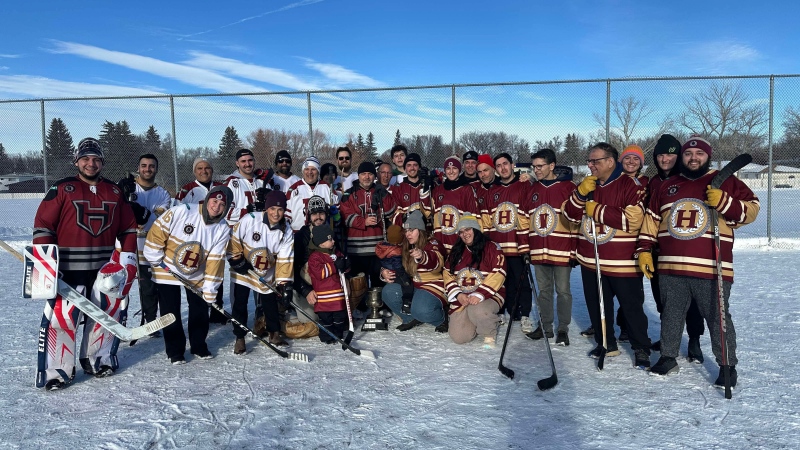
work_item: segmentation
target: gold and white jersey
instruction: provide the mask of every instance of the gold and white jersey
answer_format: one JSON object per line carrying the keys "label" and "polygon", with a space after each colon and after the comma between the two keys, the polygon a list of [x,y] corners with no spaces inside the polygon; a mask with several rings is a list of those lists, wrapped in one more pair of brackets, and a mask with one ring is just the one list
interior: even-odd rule
{"label": "gold and white jersey", "polygon": [[[257,274],[272,283],[293,282],[294,239],[291,227],[287,223],[273,227],[265,223],[265,212],[251,212],[242,216],[238,223],[233,228],[232,235],[227,247],[227,257],[236,259],[243,257],[249,261]],[[231,279],[237,284],[242,285],[263,294],[272,292],[256,278],[251,275],[244,275],[230,270]]]}

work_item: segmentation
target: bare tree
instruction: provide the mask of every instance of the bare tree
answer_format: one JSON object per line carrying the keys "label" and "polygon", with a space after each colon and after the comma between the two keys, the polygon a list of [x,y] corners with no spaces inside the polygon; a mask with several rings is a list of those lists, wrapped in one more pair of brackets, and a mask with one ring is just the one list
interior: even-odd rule
{"label": "bare tree", "polygon": [[[610,142],[610,143],[624,147],[630,144],[635,143],[634,138],[636,132],[641,122],[652,114],[654,110],[651,108],[646,100],[637,100],[634,96],[630,96],[617,100],[612,100],[610,105],[613,119],[610,125],[610,134],[619,136],[619,143]],[[606,121],[605,115],[594,113],[594,121],[605,131]]]}

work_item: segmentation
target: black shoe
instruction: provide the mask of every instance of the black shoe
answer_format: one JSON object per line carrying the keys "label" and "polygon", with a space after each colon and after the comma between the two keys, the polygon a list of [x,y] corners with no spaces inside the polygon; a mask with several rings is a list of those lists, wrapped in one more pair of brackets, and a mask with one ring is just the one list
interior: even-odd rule
{"label": "black shoe", "polygon": [[665,376],[672,373],[679,373],[679,367],[677,363],[675,358],[663,356],[659,358],[659,359],[655,365],[651,367],[650,372],[657,375]]}
{"label": "black shoe", "polygon": [[569,346],[570,344],[568,333],[565,331],[559,331],[557,335],[556,342],[555,340],[556,345]]}
{"label": "black shoe", "polygon": [[595,333],[594,327],[590,326],[588,328],[580,332],[580,335],[585,337],[589,337],[594,335]]}
{"label": "black shoe", "polygon": [[[737,383],[737,375],[736,366],[730,366],[729,380],[731,388],[736,387]],[[724,366],[720,366],[719,374],[717,378],[714,383],[715,387],[724,388]]]}
{"label": "black shoe", "polygon": [[650,351],[645,349],[634,349],[635,361],[635,367],[643,370],[649,368],[650,368],[651,364],[650,359]]}
{"label": "black shoe", "polygon": [[66,383],[65,383],[59,379],[52,379],[47,382],[44,388],[48,391],[58,390],[62,389],[66,387]]}
{"label": "black shoe", "polygon": [[[597,345],[593,350],[588,353],[588,356],[593,357],[591,358],[599,359],[600,356],[603,349],[602,345]],[[605,351],[607,357],[612,357],[617,356],[621,353],[615,345],[614,347],[610,347]]]}
{"label": "black shoe", "polygon": [[699,337],[690,337],[689,340],[688,347],[687,358],[689,362],[695,362],[701,365],[704,361],[704,358],[700,344]]}
{"label": "black shoe", "polygon": [[627,330],[621,330],[620,333],[618,340],[620,342],[628,342],[629,340],[629,336]]}
{"label": "black shoe", "polygon": [[549,338],[553,338],[555,334],[551,331],[543,332],[541,327],[537,327],[534,331],[530,333],[526,333],[527,337],[534,340],[538,340],[544,338],[545,334]]}
{"label": "black shoe", "polygon": [[96,378],[102,378],[110,376],[114,374],[114,372],[111,366],[106,365],[102,365],[94,374],[95,379]]}
{"label": "black shoe", "polygon": [[176,365],[181,365],[186,363],[186,361],[183,355],[169,357],[171,364]]}
{"label": "black shoe", "polygon": [[449,330],[449,320],[447,316],[446,315],[444,322],[439,325],[435,327],[435,331],[439,333],[447,333]]}
{"label": "black shoe", "polygon": [[192,354],[196,357],[200,359],[206,360],[213,359],[214,356],[207,350],[203,351],[197,352],[192,352]]}
{"label": "black shoe", "polygon": [[417,326],[422,324],[423,323],[415,319],[412,319],[410,322],[401,324],[396,327],[397,330],[402,331],[407,331]]}
{"label": "black shoe", "polygon": [[652,343],[650,348],[651,348],[652,351],[655,351],[660,352],[661,350],[661,342],[660,340]]}

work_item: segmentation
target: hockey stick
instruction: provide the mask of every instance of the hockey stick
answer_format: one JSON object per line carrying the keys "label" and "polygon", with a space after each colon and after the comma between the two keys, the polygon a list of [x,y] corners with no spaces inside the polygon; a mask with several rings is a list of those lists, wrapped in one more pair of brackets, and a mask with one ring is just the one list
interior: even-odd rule
{"label": "hockey stick", "polygon": [[[726,327],[726,311],[725,307],[722,268],[722,263],[719,221],[719,213],[715,208],[711,208],[711,222],[713,228],[715,257],[717,275],[716,279],[717,283],[717,296],[719,316],[720,342],[722,357],[722,366],[724,381],[725,399],[732,399],[732,392],[730,378],[730,367],[727,356]],[[741,154],[736,157],[715,175],[711,182],[712,189],[719,189],[725,180],[752,161],[751,155],[747,154]]]}
{"label": "hockey stick", "polygon": [[352,340],[354,336],[354,327],[353,318],[350,306],[349,299],[349,288],[348,283],[346,279],[345,274],[340,272],[340,281],[342,288],[344,292],[346,309],[348,317],[349,325],[348,333],[344,339],[342,350],[346,349],[345,344],[349,344]]}
{"label": "hockey stick", "polygon": [[514,320],[513,320],[519,310],[519,294],[523,278],[521,273],[517,288],[514,303],[512,307],[513,311],[510,312],[509,322],[507,328],[506,335],[504,339],[504,343],[502,348],[498,366],[498,370],[505,376],[510,379],[514,379],[515,372],[511,369],[503,365],[503,360],[511,332],[512,325]]}
{"label": "hockey stick", "polygon": [[[368,350],[360,349],[353,347],[342,339],[335,336],[332,332],[315,320],[298,305],[291,300],[289,300],[290,305],[292,306],[299,312],[314,323],[318,328],[342,344],[343,349],[349,350],[355,354],[372,360],[376,360],[374,353]],[[271,290],[276,293],[278,292],[277,287],[260,276],[254,271],[250,269],[249,274],[255,277],[263,284]]]}
{"label": "hockey stick", "polygon": [[[130,329],[113,318],[87,298],[59,278],[58,281],[58,292],[64,301],[68,301],[86,315],[104,328],[123,341],[129,341],[139,339],[161,329],[174,322],[175,318],[173,314],[169,314],[160,317],[156,320],[145,325]],[[2,240],[0,240],[0,246],[23,262],[24,260],[22,254]]]}
{"label": "hockey stick", "polygon": [[[222,314],[234,324],[238,326],[244,330],[254,338],[272,350],[283,358],[293,360],[305,362],[309,362],[308,355],[301,353],[288,352],[281,350],[262,338],[258,336],[249,328],[237,320],[230,314],[221,307],[212,301],[209,305]],[[202,292],[198,289],[188,280],[170,270],[166,264],[162,262],[159,266],[169,273],[189,290],[198,297],[203,298]]]}
{"label": "hockey stick", "polygon": [[590,223],[592,230],[592,234],[594,249],[596,272],[597,283],[599,299],[602,339],[602,348],[598,357],[598,369],[603,371],[604,361],[607,351],[606,321],[604,307],[604,300],[600,265],[597,240],[596,224],[593,218],[590,216]]}
{"label": "hockey stick", "polygon": [[[552,371],[551,376],[540,380],[537,383],[538,388],[543,391],[555,387],[558,382],[556,371],[549,341],[547,334],[544,329],[541,314],[539,310],[536,297],[535,296],[532,302],[535,306],[539,321],[539,326],[543,333],[546,344],[547,352]],[[526,264],[526,270],[533,289],[533,295],[536,296],[538,291],[532,274],[530,270],[530,265]]]}

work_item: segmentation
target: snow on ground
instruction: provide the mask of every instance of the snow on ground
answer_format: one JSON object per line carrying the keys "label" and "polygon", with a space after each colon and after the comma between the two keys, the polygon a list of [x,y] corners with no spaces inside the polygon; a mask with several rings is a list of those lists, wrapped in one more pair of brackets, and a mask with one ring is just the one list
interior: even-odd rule
{"label": "snow on ground", "polygon": [[[264,346],[249,340],[247,356],[233,355],[231,326],[212,326],[208,341],[215,360],[192,360],[180,367],[168,364],[161,339],[144,339],[132,347],[122,343],[119,354],[122,369],[110,379],[92,379],[79,372],[71,387],[51,393],[33,388],[36,359],[36,340],[43,302],[22,300],[20,293],[20,265],[16,259],[0,251],[0,321],[0,350],[4,363],[0,369],[0,448],[285,448],[289,449],[388,448],[490,449],[567,448],[798,448],[800,440],[800,326],[800,308],[796,299],[799,250],[736,247],[735,256],[736,278],[730,303],[738,337],[739,383],[732,400],[725,400],[720,390],[710,387],[717,375],[707,334],[700,339],[707,361],[701,365],[680,361],[681,373],[663,379],[632,368],[633,352],[624,344],[621,356],[607,359],[605,371],[596,371],[596,362],[585,355],[594,345],[578,333],[589,324],[578,271],[573,271],[573,322],[570,329],[571,347],[552,347],[560,384],[550,391],[538,391],[536,381],[551,374],[543,341],[527,340],[514,325],[504,364],[517,372],[514,381],[503,377],[497,369],[500,347],[485,351],[477,342],[459,346],[427,325],[402,333],[395,330],[396,318],[388,332],[357,333],[353,345],[376,352],[374,363],[314,339],[295,341],[291,349],[311,355],[311,363],[285,361]],[[0,201],[0,237],[20,248],[28,241],[37,200]],[[658,315],[646,285],[650,338],[658,339]],[[131,314],[139,309],[135,293],[130,306]]]}

